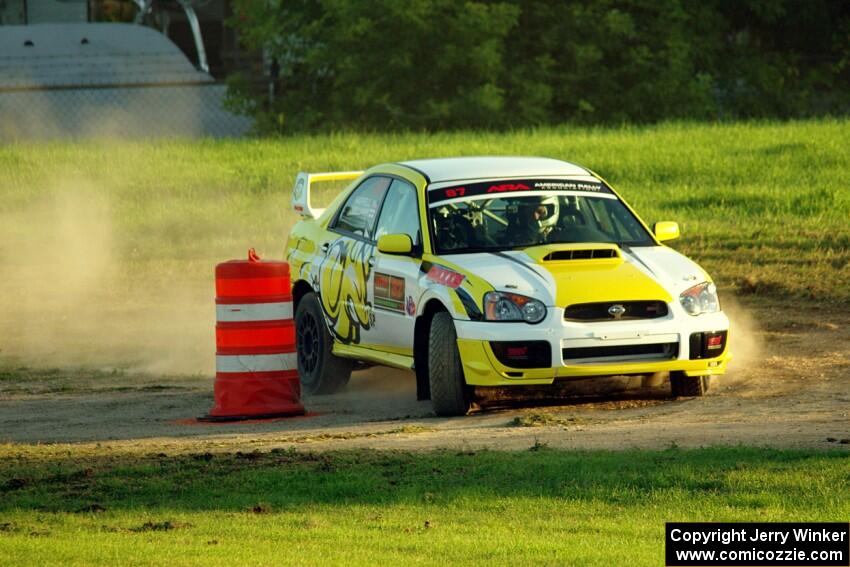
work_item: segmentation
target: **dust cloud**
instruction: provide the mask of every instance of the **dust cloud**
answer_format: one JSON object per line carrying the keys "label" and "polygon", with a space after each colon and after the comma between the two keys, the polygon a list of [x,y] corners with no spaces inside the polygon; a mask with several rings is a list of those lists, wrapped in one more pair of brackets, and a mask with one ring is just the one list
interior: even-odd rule
{"label": "dust cloud", "polygon": [[762,359],[763,344],[761,338],[759,326],[747,309],[738,302],[733,295],[727,294],[721,298],[721,305],[723,310],[727,315],[730,321],[729,348],[733,356],[726,374],[721,379],[723,384],[732,385],[743,379],[751,372],[756,370],[758,364]]}
{"label": "dust cloud", "polygon": [[212,373],[214,366],[214,314],[212,266],[207,281],[187,273],[184,279],[136,265],[125,253],[134,247],[116,230],[113,204],[105,192],[84,179],[66,179],[52,184],[43,196],[20,205],[5,204],[0,225],[0,352],[6,363],[45,367],[77,366],[179,374]]}
{"label": "dust cloud", "polygon": [[358,394],[366,394],[375,391],[387,394],[408,394],[415,397],[416,387],[415,373],[411,371],[379,366],[373,366],[355,372],[347,388],[349,394],[354,400]]}
{"label": "dust cloud", "polygon": [[[140,248],[169,240],[162,236],[139,243],[119,221],[119,207],[129,207],[114,188],[82,178],[67,178],[50,184],[40,197],[21,203],[6,203],[0,214],[0,363],[15,365],[60,368],[74,367],[149,373],[157,375],[213,375],[215,341],[214,264],[228,259],[220,244],[211,243],[215,226],[201,228],[198,239],[210,244],[208,255],[218,259],[197,258],[190,247],[178,243],[168,250],[168,260],[136,257]],[[415,384],[413,373],[377,367],[357,371],[346,393],[348,402],[372,401],[373,392],[381,391],[380,404],[388,404],[385,394],[413,395]],[[281,240],[295,219],[285,214],[280,219]],[[150,230],[168,230],[161,220],[150,225]],[[184,225],[199,225],[199,221],[185,218]]]}

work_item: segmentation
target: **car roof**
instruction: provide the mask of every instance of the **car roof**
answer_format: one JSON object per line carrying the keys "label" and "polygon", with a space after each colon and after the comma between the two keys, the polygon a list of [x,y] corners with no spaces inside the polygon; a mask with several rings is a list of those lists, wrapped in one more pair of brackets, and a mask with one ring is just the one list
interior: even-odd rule
{"label": "car roof", "polygon": [[399,163],[423,174],[430,183],[491,178],[509,178],[539,176],[586,176],[591,174],[587,169],[571,163],[555,159],[539,157],[507,157],[491,156],[489,157],[461,157],[426,159],[404,161]]}

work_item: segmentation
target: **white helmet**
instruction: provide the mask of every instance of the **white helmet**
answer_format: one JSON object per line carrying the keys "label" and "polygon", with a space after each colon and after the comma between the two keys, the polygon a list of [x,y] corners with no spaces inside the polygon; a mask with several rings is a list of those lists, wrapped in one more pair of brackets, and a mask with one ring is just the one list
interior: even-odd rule
{"label": "white helmet", "polygon": [[540,206],[545,206],[547,211],[547,217],[538,220],[541,233],[548,233],[551,229],[557,225],[559,217],[559,199],[557,196],[543,197],[540,202]]}

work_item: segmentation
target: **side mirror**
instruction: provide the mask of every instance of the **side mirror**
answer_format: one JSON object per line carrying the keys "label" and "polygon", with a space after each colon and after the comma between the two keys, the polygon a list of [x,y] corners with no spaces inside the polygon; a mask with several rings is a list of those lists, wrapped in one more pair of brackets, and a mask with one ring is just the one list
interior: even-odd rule
{"label": "side mirror", "polygon": [[403,255],[410,255],[413,250],[413,243],[409,235],[405,234],[387,234],[380,237],[377,242],[378,251],[386,254]]}
{"label": "side mirror", "polygon": [[666,241],[678,238],[680,235],[680,231],[678,223],[671,221],[656,222],[653,228],[655,237],[660,241]]}

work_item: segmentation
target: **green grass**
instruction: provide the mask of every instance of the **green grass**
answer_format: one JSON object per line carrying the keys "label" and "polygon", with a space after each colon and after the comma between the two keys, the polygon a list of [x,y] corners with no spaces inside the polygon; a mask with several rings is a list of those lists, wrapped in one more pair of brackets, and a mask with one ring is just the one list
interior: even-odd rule
{"label": "green grass", "polygon": [[729,449],[604,452],[560,452],[541,447],[525,452],[437,452],[433,453],[351,452],[316,454],[277,450],[265,453],[201,454],[174,456],[121,454],[91,447],[0,446],[0,564],[235,565],[511,564],[662,565],[664,521],[767,521],[846,520],[850,513],[847,453]]}
{"label": "green grass", "polygon": [[547,128],[506,133],[469,133],[304,136],[275,140],[25,145],[0,147],[0,212],[9,230],[1,230],[0,261],[12,266],[21,254],[37,253],[38,239],[27,232],[38,220],[23,212],[48,196],[62,194],[103,208],[111,222],[110,252],[123,273],[152,275],[167,283],[171,279],[208,280],[212,262],[242,256],[250,244],[272,257],[280,257],[288,228],[293,221],[287,201],[295,172],[361,168],[387,161],[434,156],[497,154],[543,155],[570,160],[588,166],[609,180],[637,209],[648,222],[671,219],[681,223],[684,237],[673,245],[698,260],[715,275],[722,287],[777,297],[807,297],[832,300],[850,300],[850,208],[848,140],[850,120],[821,120],[783,123],[681,124],[613,129]]}

